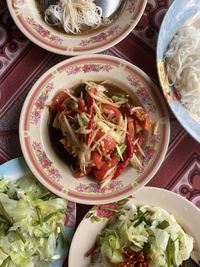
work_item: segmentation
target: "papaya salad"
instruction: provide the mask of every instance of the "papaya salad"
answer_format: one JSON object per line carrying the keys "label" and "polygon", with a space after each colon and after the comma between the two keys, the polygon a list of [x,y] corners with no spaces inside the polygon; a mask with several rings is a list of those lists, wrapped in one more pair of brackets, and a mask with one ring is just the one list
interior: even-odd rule
{"label": "papaya salad", "polygon": [[102,183],[118,177],[130,162],[139,168],[144,168],[138,157],[139,153],[144,154],[142,147],[145,140],[144,136],[146,132],[150,131],[151,127],[150,118],[142,106],[134,106],[128,96],[122,90],[110,96],[113,90],[109,90],[106,82],[97,83],[93,82],[85,82],[80,90],[72,89],[65,89],[58,92],[49,105],[51,117],[50,127],[56,129],[61,133],[59,141],[62,145],[67,153],[75,163],[73,166],[73,172],[75,177],[79,178],[86,175],[92,175],[98,181]]}

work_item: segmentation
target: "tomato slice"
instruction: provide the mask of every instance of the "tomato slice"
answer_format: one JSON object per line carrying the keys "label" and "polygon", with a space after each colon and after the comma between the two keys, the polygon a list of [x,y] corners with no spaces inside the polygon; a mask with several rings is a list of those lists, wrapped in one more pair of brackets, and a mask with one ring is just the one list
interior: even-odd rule
{"label": "tomato slice", "polygon": [[69,97],[67,93],[64,91],[59,91],[54,97],[52,101],[52,107],[54,107],[54,105],[58,103],[61,104],[62,104],[65,99]]}
{"label": "tomato slice", "polygon": [[119,161],[119,158],[115,155],[113,154],[111,157],[111,159],[104,162],[104,163],[100,169],[95,168],[93,169],[93,173],[96,178],[98,181],[102,181],[104,179],[107,172],[107,171],[117,165]]}
{"label": "tomato slice", "polygon": [[146,131],[149,131],[151,128],[151,121],[149,116],[146,112],[145,115],[145,120],[142,122],[140,122],[141,127]]}
{"label": "tomato slice", "polygon": [[122,114],[118,108],[109,104],[102,104],[101,106],[102,112],[106,114],[107,116],[107,118],[110,122],[111,120],[116,118],[116,119],[119,123],[120,118],[121,120]]}
{"label": "tomato slice", "polygon": [[111,137],[107,135],[103,140],[102,139],[101,146],[103,151],[107,151],[107,152],[114,149],[116,146],[116,141]]}
{"label": "tomato slice", "polygon": [[95,137],[95,141],[98,141],[104,134],[104,132],[99,130],[96,135]]}
{"label": "tomato slice", "polygon": [[[107,153],[115,148],[117,144],[115,140],[111,137],[108,135],[106,135],[102,140],[100,143],[101,148],[102,152],[104,155],[107,154]],[[95,140],[98,141],[104,134],[104,132],[100,131],[98,131],[95,137]]]}
{"label": "tomato slice", "polygon": [[93,151],[91,154],[91,158],[93,162],[97,169],[101,169],[101,168],[105,162],[103,160],[102,162],[102,157],[99,152]]}

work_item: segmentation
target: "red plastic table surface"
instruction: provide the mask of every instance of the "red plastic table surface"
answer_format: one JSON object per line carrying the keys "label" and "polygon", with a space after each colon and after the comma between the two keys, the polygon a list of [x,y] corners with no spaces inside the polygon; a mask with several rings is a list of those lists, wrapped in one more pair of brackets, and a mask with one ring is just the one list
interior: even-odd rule
{"label": "red plastic table surface", "polygon": [[[22,155],[20,147],[18,129],[20,113],[25,97],[37,79],[47,70],[52,66],[66,58],[65,56],[61,56],[48,52],[29,41],[17,28],[9,14],[5,0],[0,0],[0,162],[1,164],[11,159]],[[171,133],[170,142],[167,154],[162,165],[157,173],[150,182],[149,185],[167,189],[175,192],[185,197],[200,208],[200,144],[190,137],[187,133],[181,126],[169,110],[170,117]],[[132,33],[116,46],[104,52],[121,58],[122,58],[136,65],[149,75],[159,86],[156,68],[155,51],[157,38],[159,30],[163,17],[173,0],[149,0],[144,13],[139,23]],[[77,205],[78,209],[77,218],[77,225],[90,207],[85,205]],[[67,263],[63,266],[67,267]]]}

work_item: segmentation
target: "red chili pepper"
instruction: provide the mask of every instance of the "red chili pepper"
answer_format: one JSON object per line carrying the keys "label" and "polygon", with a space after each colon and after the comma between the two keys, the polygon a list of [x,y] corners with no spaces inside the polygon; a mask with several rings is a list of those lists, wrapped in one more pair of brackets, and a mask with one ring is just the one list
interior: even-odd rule
{"label": "red chili pepper", "polygon": [[90,115],[92,114],[92,110],[94,102],[94,100],[88,93],[86,96],[87,113]]}
{"label": "red chili pepper", "polygon": [[59,103],[60,102],[58,102],[54,104],[53,108],[58,111],[61,112],[65,110],[65,106],[64,105]]}
{"label": "red chili pepper", "polygon": [[[89,120],[87,129],[90,130],[93,128],[94,122],[93,118],[94,118],[93,112],[93,108],[94,100],[91,96],[87,94],[86,97],[87,112],[90,116],[90,119]],[[87,134],[86,133],[85,143],[87,146],[90,142],[92,133],[91,132]]]}
{"label": "red chili pepper", "polygon": [[126,135],[126,143],[127,145],[125,157],[123,162],[119,164],[114,174],[113,179],[117,178],[119,176],[129,163],[129,161],[132,157],[134,152],[134,148],[135,146],[133,145],[132,138],[129,132],[127,132]]}
{"label": "red chili pepper", "polygon": [[126,157],[130,159],[131,158],[132,158],[134,151],[134,146],[133,144],[131,135],[130,135],[128,131],[126,134],[126,142],[127,146],[126,151]]}
{"label": "red chili pepper", "polygon": [[79,97],[78,101],[79,105],[79,109],[77,110],[81,113],[82,112],[84,112],[84,103],[81,97],[80,99]]}

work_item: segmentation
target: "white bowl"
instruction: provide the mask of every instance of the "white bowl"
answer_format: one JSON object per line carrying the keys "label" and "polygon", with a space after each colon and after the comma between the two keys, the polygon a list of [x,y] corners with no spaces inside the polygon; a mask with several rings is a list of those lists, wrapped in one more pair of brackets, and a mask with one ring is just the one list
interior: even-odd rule
{"label": "white bowl", "polygon": [[189,19],[199,12],[200,12],[200,0],[175,0],[170,7],[167,12],[163,20],[160,30],[157,45],[157,64],[158,74],[163,93],[169,106],[174,114],[181,124],[185,129],[196,141],[200,143],[200,125],[187,110],[180,100],[176,96],[173,86],[168,86],[166,70],[164,60],[164,55],[170,43],[174,36],[182,25]]}
{"label": "white bowl", "polygon": [[113,46],[125,38],[134,28],[137,24],[143,13],[147,2],[147,0],[127,0],[122,11],[113,22],[104,28],[88,34],[84,34],[75,36],[64,34],[47,25],[44,21],[39,12],[35,1],[27,0],[7,0],[8,7],[12,17],[19,29],[32,41],[39,46],[52,52],[64,55],[76,55],[99,52],[107,49]]}
{"label": "white bowl", "polygon": [[[169,122],[168,115],[165,104],[158,90],[149,77],[144,74],[140,69],[121,59],[104,55],[91,55],[75,57],[64,61],[58,64],[45,73],[36,83],[31,90],[26,99],[21,113],[20,122],[20,140],[23,153],[28,165],[36,177],[50,190],[60,196],[76,202],[87,204],[107,203],[127,196],[140,187],[146,184],[153,176],[160,166],[165,156],[167,150],[169,139]],[[129,94],[137,98],[147,111],[153,124],[160,120],[160,124],[156,135],[149,133],[144,150],[146,157],[140,158],[144,165],[143,171],[139,172],[135,169],[131,167],[127,167],[121,175],[117,179],[113,180],[100,190],[98,183],[86,177],[79,179],[74,178],[71,171],[67,165],[55,152],[50,141],[48,129],[49,110],[46,104],[51,100],[58,90],[66,87],[71,88],[79,84],[82,80],[99,81],[106,80],[122,88]]]}
{"label": "white bowl", "polygon": [[[173,215],[181,226],[182,226],[187,233],[194,237],[194,247],[195,251],[200,251],[200,233],[199,229],[200,213],[199,209],[190,202],[179,195],[169,191],[162,189],[151,187],[144,187],[133,194],[133,198],[129,201],[136,205],[150,205],[163,208]],[[79,266],[84,267],[88,267],[91,261],[90,257],[84,257],[85,253],[89,251],[94,245],[96,240],[97,234],[105,227],[108,220],[112,215],[112,212],[101,212],[99,207],[93,207],[85,216],[79,225],[74,235],[71,245],[69,255],[68,266],[70,267]],[[116,208],[116,204],[108,204],[107,208]],[[123,207],[119,202],[118,207]]]}

